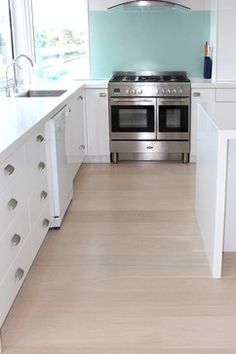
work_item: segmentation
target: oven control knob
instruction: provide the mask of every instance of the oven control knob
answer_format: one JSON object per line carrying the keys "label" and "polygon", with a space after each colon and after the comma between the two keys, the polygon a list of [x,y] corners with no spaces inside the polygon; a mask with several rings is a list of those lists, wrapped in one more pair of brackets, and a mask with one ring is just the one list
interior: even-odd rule
{"label": "oven control knob", "polygon": [[131,89],[130,92],[131,95],[135,95],[136,94],[136,90],[135,89]]}
{"label": "oven control knob", "polygon": [[157,96],[159,93],[159,89],[157,89],[156,94]]}
{"label": "oven control knob", "polygon": [[173,89],[173,94],[177,94],[177,90],[175,89]]}
{"label": "oven control knob", "polygon": [[168,87],[167,92],[169,94],[171,94],[171,91]]}
{"label": "oven control knob", "polygon": [[141,95],[143,91],[141,90],[143,89],[138,89],[137,92],[137,94]]}
{"label": "oven control knob", "polygon": [[165,94],[165,90],[164,87],[161,91],[162,94]]}
{"label": "oven control knob", "polygon": [[181,87],[179,90],[179,94],[183,94],[183,89]]}
{"label": "oven control knob", "polygon": [[128,90],[127,88],[125,91],[126,94],[129,94],[130,92],[129,88]]}

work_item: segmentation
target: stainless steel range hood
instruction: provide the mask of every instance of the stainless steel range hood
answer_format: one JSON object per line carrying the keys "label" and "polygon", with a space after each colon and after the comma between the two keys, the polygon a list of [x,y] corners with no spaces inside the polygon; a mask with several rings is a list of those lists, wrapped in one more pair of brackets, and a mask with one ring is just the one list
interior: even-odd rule
{"label": "stainless steel range hood", "polygon": [[172,8],[177,7],[187,10],[190,10],[190,8],[181,4],[180,4],[173,2],[162,0],[135,0],[131,1],[125,2],[109,7],[108,10],[113,9],[119,7],[128,7],[147,8],[152,7],[163,6]]}

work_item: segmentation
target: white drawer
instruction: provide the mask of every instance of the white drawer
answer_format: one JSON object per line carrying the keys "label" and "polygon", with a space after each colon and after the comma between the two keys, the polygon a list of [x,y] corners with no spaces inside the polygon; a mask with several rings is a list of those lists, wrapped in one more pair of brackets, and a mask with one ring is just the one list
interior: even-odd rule
{"label": "white drawer", "polygon": [[215,100],[215,89],[192,89],[191,98],[193,103],[194,102],[214,102]]}
{"label": "white drawer", "polygon": [[0,285],[0,295],[1,293],[0,302],[0,327],[1,327],[19,290],[32,263],[32,253],[30,241],[30,238],[27,238],[14,262],[6,275],[3,279]]}
{"label": "white drawer", "polygon": [[5,160],[0,166],[0,194],[4,191],[9,184],[16,179],[18,175],[24,172],[25,166],[25,152],[23,144],[19,149],[18,149]]}
{"label": "white drawer", "polygon": [[26,144],[26,152],[27,160],[31,163],[37,162],[37,161],[46,159],[46,140],[44,126],[43,128],[37,131],[37,133],[33,134]]}
{"label": "white drawer", "polygon": [[44,208],[49,204],[48,189],[47,182],[47,178],[46,174],[44,174],[41,179],[40,183],[36,187],[29,200],[29,201],[30,223],[32,228],[38,217]]}
{"label": "white drawer", "polygon": [[20,175],[11,185],[2,195],[0,201],[0,239],[6,231],[9,226],[14,220],[18,213],[26,209],[27,209],[27,201],[28,197],[27,182],[23,175]]}
{"label": "white drawer", "polygon": [[39,249],[42,244],[50,226],[50,214],[49,205],[47,204],[41,213],[41,214],[34,225],[34,226],[31,232],[32,246],[33,257],[35,257]]}
{"label": "white drawer", "polygon": [[11,264],[14,260],[19,252],[24,242],[27,238],[30,232],[29,221],[28,209],[26,208],[18,215],[3,237],[0,241],[0,282],[7,272]]}
{"label": "white drawer", "polygon": [[217,89],[216,92],[216,102],[236,102],[236,89]]}

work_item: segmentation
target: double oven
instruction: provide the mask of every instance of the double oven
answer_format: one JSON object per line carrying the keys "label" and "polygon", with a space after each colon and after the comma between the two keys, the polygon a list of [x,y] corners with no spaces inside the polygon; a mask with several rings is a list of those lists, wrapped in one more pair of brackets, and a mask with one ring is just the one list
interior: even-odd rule
{"label": "double oven", "polygon": [[[172,153],[182,154],[183,162],[188,162],[189,156],[190,134],[190,84],[185,74],[181,73],[167,74],[156,73],[151,75],[137,75],[126,74],[125,79],[121,79],[117,82],[117,75],[114,76],[115,80],[112,85],[109,85],[110,135],[112,158],[113,162],[117,162],[119,153],[142,153],[149,152],[171,154]],[[163,80],[170,80],[167,82]]]}

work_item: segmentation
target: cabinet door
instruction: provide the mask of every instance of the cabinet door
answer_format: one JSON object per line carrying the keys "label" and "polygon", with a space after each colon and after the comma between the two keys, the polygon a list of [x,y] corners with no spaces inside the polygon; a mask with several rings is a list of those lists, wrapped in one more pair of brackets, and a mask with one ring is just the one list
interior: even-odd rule
{"label": "cabinet door", "polygon": [[66,152],[68,161],[71,166],[71,170],[72,178],[74,178],[80,166],[84,159],[85,152],[84,133],[84,116],[83,111],[84,113],[83,100],[83,89],[81,89],[73,96],[72,100],[68,103],[69,110],[69,114],[66,120]]}
{"label": "cabinet door", "polygon": [[86,89],[86,108],[87,130],[87,146],[88,162],[110,162],[109,136],[109,128],[108,105],[108,94],[107,89]]}
{"label": "cabinet door", "polygon": [[197,141],[197,135],[196,137],[197,131],[197,121],[198,107],[198,103],[210,102],[214,102],[215,100],[215,89],[194,89],[192,90],[191,111],[191,143],[190,156],[190,160],[191,162],[195,162],[196,160],[197,146],[196,147]]}
{"label": "cabinet door", "polygon": [[235,43],[236,23],[236,4],[235,0],[219,0],[218,5],[217,43],[217,81],[236,81],[236,64],[235,66],[236,58],[236,48],[234,44]]}

